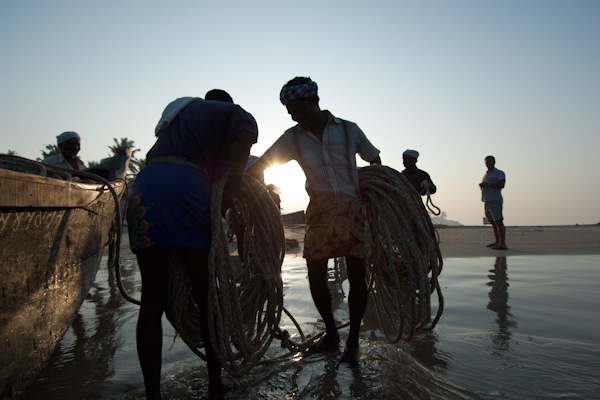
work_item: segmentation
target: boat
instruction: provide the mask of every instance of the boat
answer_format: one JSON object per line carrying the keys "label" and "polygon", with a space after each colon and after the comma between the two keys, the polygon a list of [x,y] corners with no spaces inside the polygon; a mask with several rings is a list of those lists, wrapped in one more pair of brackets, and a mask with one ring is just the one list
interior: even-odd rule
{"label": "boat", "polygon": [[87,295],[96,275],[109,234],[119,229],[120,201],[126,187],[126,174],[132,153],[130,148],[123,148],[113,157],[88,170],[81,171],[69,170],[15,156],[0,156],[0,316],[0,400],[13,399],[22,395],[28,384],[32,382],[66,332]]}

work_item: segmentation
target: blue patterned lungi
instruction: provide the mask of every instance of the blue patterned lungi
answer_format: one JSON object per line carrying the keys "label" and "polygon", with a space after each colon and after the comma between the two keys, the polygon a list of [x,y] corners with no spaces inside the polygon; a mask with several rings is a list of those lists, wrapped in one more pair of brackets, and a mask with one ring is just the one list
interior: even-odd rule
{"label": "blue patterned lungi", "polygon": [[210,205],[211,183],[205,168],[192,160],[181,157],[163,157],[151,161],[136,177],[130,194],[127,213],[130,247],[133,252],[144,249],[157,248],[189,248],[205,250],[210,249],[211,235]]}

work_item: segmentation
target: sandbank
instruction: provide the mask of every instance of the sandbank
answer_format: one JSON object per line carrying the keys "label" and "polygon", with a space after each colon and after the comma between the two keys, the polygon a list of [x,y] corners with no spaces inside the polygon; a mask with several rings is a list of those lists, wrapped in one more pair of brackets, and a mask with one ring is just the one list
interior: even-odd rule
{"label": "sandbank", "polygon": [[[485,246],[494,241],[492,226],[436,226],[440,241],[440,247],[443,258],[499,256],[556,255],[569,255],[600,254],[600,224],[594,225],[532,226],[506,226],[506,243],[509,250],[493,250]],[[290,247],[286,253],[286,257],[302,257],[302,250],[304,235],[304,224],[289,224],[285,226],[285,239],[296,239],[299,243],[299,247]],[[122,240],[121,255],[132,254],[130,252],[126,228]],[[229,245],[231,254],[237,254],[237,247],[235,241]]]}

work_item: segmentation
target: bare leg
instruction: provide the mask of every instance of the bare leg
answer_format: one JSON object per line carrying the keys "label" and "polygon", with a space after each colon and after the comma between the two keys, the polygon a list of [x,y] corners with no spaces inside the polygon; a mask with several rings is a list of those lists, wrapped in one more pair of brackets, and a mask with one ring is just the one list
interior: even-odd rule
{"label": "bare leg", "polygon": [[167,303],[168,289],[168,280],[166,251],[159,249],[139,250],[137,257],[142,279],[142,291],[141,304],[136,331],[138,356],[144,378],[147,400],[161,400],[160,387],[161,357],[162,349],[162,333],[161,319]]}
{"label": "bare leg", "polygon": [[505,234],[506,230],[502,220],[498,220],[497,222],[496,220],[496,228],[498,232],[498,240],[497,240],[500,246],[505,247],[506,247],[505,240]]}
{"label": "bare leg", "polygon": [[337,347],[339,343],[339,336],[332,310],[332,299],[328,284],[327,267],[328,259],[319,259],[317,260],[307,260],[309,283],[312,297],[316,307],[320,314],[325,324],[326,329],[326,333],[313,348],[314,351],[322,351]]}
{"label": "bare leg", "polygon": [[505,227],[503,223],[503,220],[497,220],[493,222],[492,223],[492,224],[496,241],[494,246],[491,246],[492,249],[505,249],[507,248],[505,242]]}
{"label": "bare leg", "polygon": [[205,344],[205,349],[207,360],[207,365],[209,376],[209,399],[220,399],[224,396],[226,391],[222,384],[221,375],[221,366],[214,354],[209,333],[208,320],[209,317],[208,312],[208,262],[209,250],[185,249],[181,249],[193,283],[193,292],[195,301],[200,310],[200,326],[202,338]]}
{"label": "bare leg", "polygon": [[368,290],[366,284],[365,275],[364,260],[351,256],[346,256],[347,274],[350,286],[350,290],[348,300],[349,304],[350,324],[349,335],[346,342],[346,348],[341,358],[340,362],[347,362],[351,364],[356,364],[359,354],[359,336],[362,319],[366,308],[368,297]]}

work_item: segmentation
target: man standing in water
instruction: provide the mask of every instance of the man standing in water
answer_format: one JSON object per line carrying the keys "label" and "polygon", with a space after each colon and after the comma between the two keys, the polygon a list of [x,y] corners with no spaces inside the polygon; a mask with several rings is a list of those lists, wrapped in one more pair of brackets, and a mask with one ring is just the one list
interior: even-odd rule
{"label": "man standing in water", "polygon": [[503,171],[495,168],[495,159],[492,155],[485,158],[485,164],[488,170],[484,175],[482,182],[479,185],[481,189],[484,206],[485,216],[492,225],[495,238],[495,242],[486,246],[496,250],[506,250],[505,237],[505,227],[503,223],[503,216],[502,212],[503,204],[503,199],[501,191],[505,186],[505,175]]}
{"label": "man standing in water", "polygon": [[365,279],[365,259],[371,255],[370,236],[365,202],[361,199],[356,161],[357,152],[366,162],[380,163],[379,153],[356,124],[333,116],[329,111],[320,109],[316,83],[307,77],[295,77],[281,89],[280,100],[297,125],[287,130],[247,171],[255,177],[266,168],[296,159],[307,177],[306,187],[310,200],[307,211],[303,255],[307,260],[310,289],[315,304],[325,324],[326,333],[313,347],[314,352],[337,348],[340,340],[332,310],[332,299],[328,284],[327,264],[329,258],[345,256],[350,287],[349,297],[350,331],[341,361],[356,364],[359,354],[359,332],[368,297]]}
{"label": "man standing in water", "polygon": [[208,319],[214,317],[207,311],[208,293],[208,261],[211,239],[210,200],[212,183],[230,170],[231,174],[224,197],[230,198],[240,186],[240,181],[249,156],[249,149],[257,139],[257,126],[253,117],[236,104],[220,101],[209,101],[189,97],[175,100],[167,106],[156,129],[157,141],[147,155],[147,166],[137,176],[133,185],[127,215],[131,250],[136,254],[142,278],[142,296],[137,328],[137,350],[144,378],[147,400],[161,399],[160,382],[162,339],[161,318],[167,306],[169,275],[168,256],[176,254],[184,262],[192,281],[194,300],[199,308],[201,333],[205,346],[209,376],[209,399],[221,399],[225,393],[221,380],[221,367],[213,351],[208,328]]}
{"label": "man standing in water", "polygon": [[402,173],[416,190],[419,193],[424,196],[428,193],[433,195],[436,191],[436,187],[433,183],[428,173],[415,167],[419,156],[418,152],[414,150],[406,150],[403,154],[403,163],[406,169],[402,171]]}

